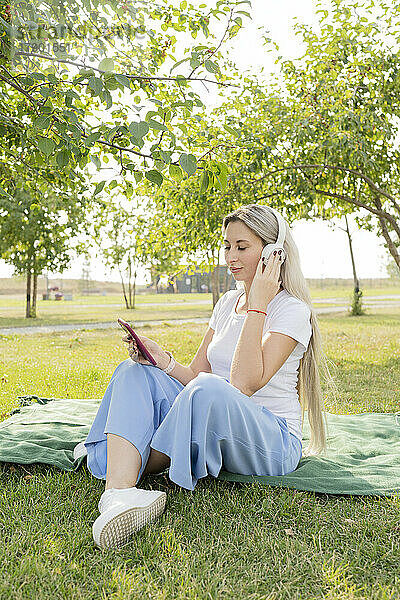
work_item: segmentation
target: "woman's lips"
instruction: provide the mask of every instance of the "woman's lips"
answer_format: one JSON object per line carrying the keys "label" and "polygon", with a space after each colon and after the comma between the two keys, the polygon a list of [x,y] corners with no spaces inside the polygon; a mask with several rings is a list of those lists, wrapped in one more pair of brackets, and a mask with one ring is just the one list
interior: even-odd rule
{"label": "woman's lips", "polygon": [[238,268],[230,267],[231,272],[234,273],[238,272],[242,267]]}

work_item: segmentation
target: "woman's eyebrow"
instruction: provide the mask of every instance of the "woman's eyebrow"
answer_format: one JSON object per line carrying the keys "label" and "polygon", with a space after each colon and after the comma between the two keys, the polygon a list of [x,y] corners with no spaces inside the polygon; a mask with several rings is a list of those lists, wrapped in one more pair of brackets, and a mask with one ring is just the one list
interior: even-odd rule
{"label": "woman's eyebrow", "polygon": [[[249,243],[248,240],[237,240],[236,243],[245,242]],[[229,240],[225,239],[224,238],[224,242],[228,242],[229,244]]]}

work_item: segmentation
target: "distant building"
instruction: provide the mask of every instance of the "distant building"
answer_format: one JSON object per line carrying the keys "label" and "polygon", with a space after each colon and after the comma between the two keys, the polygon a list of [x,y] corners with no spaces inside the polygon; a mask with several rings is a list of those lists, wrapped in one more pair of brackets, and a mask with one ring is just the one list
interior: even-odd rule
{"label": "distant building", "polygon": [[[190,275],[188,270],[176,278],[176,288],[178,293],[206,293],[211,292],[211,272],[204,272],[196,271]],[[219,279],[220,287],[219,292],[221,293],[236,288],[236,283],[231,273],[228,274],[228,269],[226,265],[219,265]]]}

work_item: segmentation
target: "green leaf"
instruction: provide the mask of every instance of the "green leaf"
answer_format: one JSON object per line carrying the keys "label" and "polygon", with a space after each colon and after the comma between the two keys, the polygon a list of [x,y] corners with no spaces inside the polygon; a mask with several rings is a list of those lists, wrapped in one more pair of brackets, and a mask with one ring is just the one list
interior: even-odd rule
{"label": "green leaf", "polygon": [[95,196],[102,191],[104,187],[106,182],[104,181],[102,181],[98,183],[97,184],[93,195]]}
{"label": "green leaf", "polygon": [[113,71],[115,67],[114,68],[114,63],[113,59],[109,58],[104,58],[100,63],[98,67],[100,70],[105,71]]}
{"label": "green leaf", "polygon": [[183,179],[183,175],[182,170],[178,165],[171,164],[169,167],[169,174],[174,180],[179,182]]}
{"label": "green leaf", "polygon": [[90,159],[97,168],[98,169],[102,168],[101,167],[101,162],[97,156],[91,156]]}
{"label": "green leaf", "polygon": [[176,62],[170,70],[170,74],[178,65],[182,64],[182,63],[190,60],[190,57],[186,58]]}
{"label": "green leaf", "polygon": [[93,146],[93,145],[101,136],[101,132],[96,132],[91,134],[85,138],[84,142],[87,147]]}
{"label": "green leaf", "polygon": [[67,119],[68,119],[70,123],[75,124],[78,122],[78,118],[76,114],[72,111],[67,110],[63,110],[63,113],[66,118]]}
{"label": "green leaf", "polygon": [[152,119],[149,119],[148,124],[152,129],[157,130],[168,131],[168,128],[163,124],[156,121]]}
{"label": "green leaf", "polygon": [[38,137],[37,142],[38,146],[41,151],[42,152],[48,156],[53,152],[56,145],[56,143],[50,138],[42,137]]}
{"label": "green leaf", "polygon": [[204,64],[208,72],[215,73],[219,71],[218,67],[211,61],[210,60],[206,60]]}
{"label": "green leaf", "polygon": [[209,179],[208,172],[206,169],[201,176],[200,185],[200,194],[202,194],[206,192],[208,188],[209,183]]}
{"label": "green leaf", "polygon": [[102,93],[100,95],[102,98],[106,103],[106,110],[110,108],[111,107],[113,103],[112,101],[112,97],[108,89],[104,89]]}
{"label": "green leaf", "polygon": [[179,157],[179,162],[181,166],[188,175],[191,175],[195,173],[197,167],[197,163],[196,159],[193,155],[184,153]]}
{"label": "green leaf", "polygon": [[70,153],[66,150],[62,150],[56,154],[56,161],[59,167],[64,167],[68,165],[70,157]]}
{"label": "green leaf", "polygon": [[48,87],[40,87],[39,90],[40,94],[45,98],[47,98],[55,95],[53,89]]}
{"label": "green leaf", "polygon": [[129,182],[126,183],[125,192],[126,195],[129,199],[132,195],[134,190],[132,184]]}
{"label": "green leaf", "polygon": [[149,131],[149,125],[145,121],[142,121],[138,122],[133,122],[129,125],[129,129],[131,133],[137,140],[141,140]]}
{"label": "green leaf", "polygon": [[144,142],[142,138],[139,138],[139,139],[134,136],[130,136],[130,140],[132,143],[134,145],[140,148],[141,148],[144,146]]}
{"label": "green leaf", "polygon": [[34,126],[39,129],[46,129],[49,127],[50,123],[51,122],[49,117],[45,115],[43,115],[34,120]]}
{"label": "green leaf", "polygon": [[148,171],[145,173],[145,177],[151,182],[152,182],[158,185],[156,186],[161,186],[162,182],[163,182],[163,178],[162,174],[158,171],[153,169],[153,170]]}
{"label": "green leaf", "polygon": [[241,133],[231,127],[227,125],[225,125],[223,126],[225,130],[234,135],[239,138],[240,134]]}
{"label": "green leaf", "polygon": [[101,79],[93,76],[89,78],[88,84],[89,88],[93,90],[94,94],[95,95],[99,95],[103,88],[103,83]]}
{"label": "green leaf", "polygon": [[171,161],[171,154],[173,153],[161,150],[160,153],[160,155],[163,161],[167,164],[169,164]]}
{"label": "green leaf", "polygon": [[122,74],[114,74],[115,79],[122,85],[128,88],[130,88],[130,79],[126,76]]}
{"label": "green leaf", "polygon": [[139,172],[134,172],[134,176],[136,183],[138,183],[142,180],[143,176],[143,173]]}

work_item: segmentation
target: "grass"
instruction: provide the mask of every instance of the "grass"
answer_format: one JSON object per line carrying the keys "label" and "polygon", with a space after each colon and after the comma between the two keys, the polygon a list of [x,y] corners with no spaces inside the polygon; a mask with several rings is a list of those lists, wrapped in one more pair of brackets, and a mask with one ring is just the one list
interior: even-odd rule
{"label": "grass", "polygon": [[[358,497],[336,496],[215,480],[211,477],[200,479],[193,493],[171,483],[166,474],[146,476],[140,485],[148,489],[159,489],[167,492],[167,510],[157,522],[139,531],[125,547],[118,551],[101,551],[93,545],[91,525],[98,515],[97,503],[105,483],[94,478],[84,465],[75,473],[62,472],[50,466],[1,464],[0,469],[0,599],[55,598],[80,600],[119,599],[226,599],[277,600],[344,599],[383,600],[400,598],[398,566],[400,559],[400,497]],[[53,397],[101,397],[115,365],[127,356],[118,331],[106,330],[52,335],[4,336],[0,338],[0,411],[3,419],[15,405],[15,395],[35,394]],[[327,410],[339,413],[371,411],[390,412],[398,410],[400,397],[400,309],[388,308],[358,318],[335,315],[319,317],[326,355],[335,363],[339,397],[327,399]],[[142,332],[173,352],[180,362],[188,363],[195,352],[206,329],[206,324],[191,324],[178,327],[144,327]]]}
{"label": "grass", "polygon": [[[33,327],[43,325],[74,324],[115,321],[118,315],[130,321],[171,320],[181,318],[207,317],[211,314],[212,306],[212,294],[149,294],[137,296],[135,310],[126,310],[123,300],[121,295],[93,296],[75,296],[73,301],[44,301],[39,299],[37,309],[38,317],[34,319],[25,319],[24,314],[25,307],[23,297],[9,296],[0,296],[0,328],[27,326]],[[318,288],[311,289],[312,300],[320,300],[333,298],[341,298],[343,306],[350,307],[352,299],[352,292],[350,288],[332,286],[324,289]],[[365,290],[363,299],[373,296],[388,295],[400,295],[400,287],[389,287],[382,288],[370,288]],[[322,308],[338,305],[328,301],[315,303],[315,308]]]}

